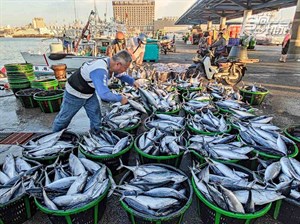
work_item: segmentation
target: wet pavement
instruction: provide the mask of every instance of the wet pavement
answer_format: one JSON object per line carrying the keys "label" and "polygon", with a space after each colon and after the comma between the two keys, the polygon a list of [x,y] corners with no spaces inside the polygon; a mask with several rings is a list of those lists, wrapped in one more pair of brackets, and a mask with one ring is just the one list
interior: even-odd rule
{"label": "wet pavement", "polygon": [[[274,117],[273,123],[282,128],[295,123],[300,123],[300,62],[295,62],[279,63],[278,59],[280,55],[281,46],[257,46],[255,51],[248,51],[249,58],[259,58],[260,62],[247,65],[248,70],[242,81],[246,84],[251,84],[253,83],[260,84],[268,89],[270,93],[262,105],[257,107],[262,114],[268,114]],[[49,114],[42,113],[39,108],[30,109],[26,109],[22,107],[20,102],[12,95],[3,97],[0,94],[0,132],[51,132],[52,123],[57,113]],[[159,62],[164,63],[178,63],[191,64],[197,47],[192,45],[185,45],[181,42],[177,42],[177,53],[169,53],[166,55],[162,55]],[[130,223],[127,218],[126,214],[122,209],[116,195],[108,199],[106,211],[100,223],[121,224],[125,224]],[[74,117],[69,127],[72,132],[83,133],[89,130],[89,121],[83,108]],[[183,219],[183,223],[187,224],[202,223],[197,212],[196,198],[194,197],[193,203]],[[19,156],[22,152],[18,146],[0,145],[0,164],[9,152]],[[50,223],[46,215],[39,212],[25,224]],[[184,158],[180,168],[187,173],[189,164],[191,165],[190,157],[187,153]],[[273,224],[279,223],[268,216],[255,222],[257,224],[264,224],[268,223]],[[136,157],[135,153],[132,151],[131,162],[133,163]],[[116,181],[120,180],[123,174],[116,176]]]}

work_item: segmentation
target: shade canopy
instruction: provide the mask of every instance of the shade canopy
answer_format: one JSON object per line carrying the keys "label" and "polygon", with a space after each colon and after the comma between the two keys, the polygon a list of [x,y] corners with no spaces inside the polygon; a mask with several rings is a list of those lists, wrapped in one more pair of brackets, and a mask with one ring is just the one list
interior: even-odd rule
{"label": "shade canopy", "polygon": [[174,23],[177,25],[192,25],[204,23],[208,21],[219,23],[221,17],[226,17],[228,21],[228,19],[233,19],[243,17],[244,10],[252,10],[252,14],[256,14],[268,11],[276,10],[293,6],[297,5],[297,0],[198,0]]}

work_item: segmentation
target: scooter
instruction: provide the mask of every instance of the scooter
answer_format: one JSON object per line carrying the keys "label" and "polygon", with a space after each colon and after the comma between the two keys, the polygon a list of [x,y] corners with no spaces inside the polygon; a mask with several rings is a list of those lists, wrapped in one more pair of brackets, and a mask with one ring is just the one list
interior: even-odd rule
{"label": "scooter", "polygon": [[172,42],[174,41],[168,41],[164,40],[160,42],[161,48],[161,53],[167,54],[167,52],[176,52],[176,47],[175,43]]}
{"label": "scooter", "polygon": [[214,56],[213,52],[207,48],[203,53],[204,57],[197,60],[193,58],[194,63],[188,69],[186,73],[186,78],[192,77],[196,77],[199,75],[203,76],[209,80],[216,79],[214,80],[219,80],[224,83],[230,85],[235,85],[241,81],[247,69],[246,64],[238,61],[230,61],[226,58],[222,58],[214,61],[216,65],[212,65],[211,61]]}

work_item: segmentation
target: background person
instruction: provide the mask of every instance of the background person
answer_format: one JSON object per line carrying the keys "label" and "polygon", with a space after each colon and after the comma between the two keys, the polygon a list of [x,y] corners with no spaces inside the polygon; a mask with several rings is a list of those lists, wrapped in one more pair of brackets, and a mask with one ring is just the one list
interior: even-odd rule
{"label": "background person", "polygon": [[128,52],[123,50],[114,55],[112,58],[98,59],[84,63],[75,73],[71,75],[66,84],[62,105],[60,111],[54,120],[53,131],[56,132],[61,130],[67,127],[76,113],[83,107],[84,107],[90,120],[90,128],[97,131],[101,126],[101,112],[100,103],[97,97],[96,91],[101,100],[112,102],[120,102],[125,105],[128,101],[127,98],[118,94],[113,94],[108,87],[108,81],[114,72],[116,77],[132,86],[139,87],[138,83],[133,78],[128,75],[124,74],[133,59]]}
{"label": "background person", "polygon": [[126,50],[126,42],[124,33],[120,31],[119,30],[116,34],[115,38],[112,42],[110,46],[107,47],[106,51],[106,55],[110,57],[111,57],[117,53],[122,50]]}
{"label": "background person", "polygon": [[215,48],[214,53],[214,58],[213,62],[217,59],[218,59],[221,54],[226,52],[226,40],[223,36],[223,34],[224,33],[220,32],[219,31],[218,38],[211,46],[211,48]]}
{"label": "background person", "polygon": [[147,43],[147,38],[145,34],[140,34],[138,37],[134,37],[128,40],[128,44],[127,49],[130,54],[131,54],[132,58],[132,60],[136,62],[136,64],[141,65],[142,65],[145,51],[146,41]]}
{"label": "background person", "polygon": [[281,56],[279,60],[280,62],[284,62],[284,63],[286,62],[288,50],[291,37],[291,35],[288,29],[286,32],[286,34],[282,43],[282,49]]}

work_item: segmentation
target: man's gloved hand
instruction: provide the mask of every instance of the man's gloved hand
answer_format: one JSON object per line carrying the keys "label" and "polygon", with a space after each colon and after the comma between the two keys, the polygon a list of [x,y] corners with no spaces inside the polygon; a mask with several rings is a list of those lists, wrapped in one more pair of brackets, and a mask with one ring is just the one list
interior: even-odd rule
{"label": "man's gloved hand", "polygon": [[128,99],[126,97],[122,96],[121,104],[123,105],[128,103]]}
{"label": "man's gloved hand", "polygon": [[133,84],[133,85],[135,88],[139,88],[140,86],[139,82],[136,80]]}

